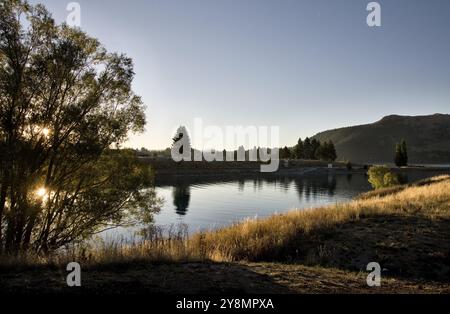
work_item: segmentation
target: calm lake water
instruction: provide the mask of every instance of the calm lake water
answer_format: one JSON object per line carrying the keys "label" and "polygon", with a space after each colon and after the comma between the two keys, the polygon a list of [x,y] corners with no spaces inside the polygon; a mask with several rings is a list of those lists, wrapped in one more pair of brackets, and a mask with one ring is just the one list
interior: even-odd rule
{"label": "calm lake water", "polygon": [[161,212],[155,216],[156,225],[168,225],[176,223],[183,223],[189,226],[190,231],[197,231],[203,229],[211,229],[231,224],[249,217],[263,217],[297,208],[308,208],[348,200],[361,192],[368,191],[370,187],[364,175],[333,175],[312,175],[289,178],[237,180],[225,182],[203,183],[190,184],[182,183],[172,186],[157,187],[157,193],[165,199]]}
{"label": "calm lake water", "polygon": [[[190,232],[221,227],[251,217],[264,217],[294,209],[303,209],[341,202],[349,200],[361,193],[372,190],[365,174],[329,174],[323,173],[283,177],[233,180],[209,182],[192,182],[186,179],[167,185],[157,186],[156,190],[159,196],[164,198],[164,202],[160,212],[154,216],[156,225],[167,227],[171,225],[186,224]],[[414,171],[402,176],[405,181],[410,182],[442,173],[442,171]],[[119,228],[108,231],[107,236],[112,237],[119,235],[126,238],[132,237],[137,228]]]}

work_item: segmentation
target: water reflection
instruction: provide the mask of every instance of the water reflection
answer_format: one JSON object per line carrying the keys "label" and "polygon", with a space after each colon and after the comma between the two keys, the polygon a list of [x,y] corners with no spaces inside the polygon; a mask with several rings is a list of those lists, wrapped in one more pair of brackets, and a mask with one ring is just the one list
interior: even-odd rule
{"label": "water reflection", "polygon": [[190,192],[190,186],[186,184],[180,184],[178,185],[173,187],[172,198],[173,196],[173,204],[175,207],[175,211],[178,215],[182,216],[186,215],[189,205],[191,193]]}
{"label": "water reflection", "polygon": [[238,188],[240,192],[244,191],[245,184],[245,180],[243,179],[239,179],[238,182]]}
{"label": "water reflection", "polygon": [[399,173],[398,175],[399,181],[401,184],[405,184],[409,182],[410,181],[407,173]]}
{"label": "water reflection", "polygon": [[[238,197],[241,195],[254,195],[255,199],[254,201],[255,207],[260,207],[260,201],[257,194],[267,197],[274,197],[274,191],[277,190],[289,195],[295,190],[299,203],[307,202],[308,203],[324,195],[330,197],[334,197],[336,189],[338,185],[338,178],[334,175],[326,175],[303,176],[283,177],[271,177],[247,179],[248,180],[241,179],[233,181],[221,181],[213,183],[191,183],[185,180],[176,182],[172,184],[172,201],[175,211],[178,216],[185,216],[188,212],[191,199],[191,186],[195,186],[195,190],[201,190],[215,186],[225,185],[221,189],[225,192],[230,192],[231,187],[236,188],[239,194],[233,196]],[[353,177],[351,176],[339,176],[339,181],[341,185],[343,180],[347,181],[347,189]],[[370,188],[365,179],[359,182],[361,188],[357,191],[364,191]],[[214,200],[208,198],[207,203],[213,203]],[[243,198],[241,202],[248,202],[248,198]],[[230,200],[224,199],[224,201],[232,201]]]}
{"label": "water reflection", "polygon": [[350,184],[351,183],[353,175],[350,173],[348,174],[347,175],[347,180]]}
{"label": "water reflection", "polygon": [[[160,211],[155,217],[155,226],[168,227],[172,225],[185,224],[191,232],[208,229],[216,229],[247,218],[260,218],[269,216],[275,213],[280,213],[294,209],[312,208],[349,200],[363,192],[371,190],[366,173],[316,174],[283,176],[279,175],[268,176],[263,178],[259,177],[245,178],[239,176],[230,178],[172,177],[164,177],[173,181],[158,182],[156,188],[157,195],[166,199]],[[400,177],[401,182],[411,182],[444,173],[440,171],[410,171]],[[123,234],[134,232],[132,227],[129,231],[121,230]]]}
{"label": "water reflection", "polygon": [[[172,182],[158,183],[157,194],[165,199],[160,213],[154,216],[156,225],[166,226],[182,223],[188,225],[190,232],[207,229],[222,227],[247,218],[264,217],[294,209],[312,208],[349,200],[359,194],[372,189],[365,173],[342,174],[316,173],[315,174],[283,176],[279,175],[245,178],[240,177],[216,178],[202,178],[196,177],[184,178],[178,177]],[[438,174],[429,171],[425,172],[409,172],[401,177],[401,181],[413,181]]]}

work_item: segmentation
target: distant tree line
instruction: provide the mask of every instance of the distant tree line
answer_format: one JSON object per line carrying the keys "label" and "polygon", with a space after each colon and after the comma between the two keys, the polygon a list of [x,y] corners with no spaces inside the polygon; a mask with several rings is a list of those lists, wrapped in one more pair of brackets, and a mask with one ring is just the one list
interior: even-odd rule
{"label": "distant tree line", "polygon": [[[169,158],[171,155],[171,150],[176,149],[180,155],[187,154],[184,150],[185,148],[191,151],[190,160],[195,160],[194,156],[198,155],[204,160],[203,152],[197,149],[192,148],[189,134],[185,126],[180,126],[177,130],[172,140],[172,145],[170,149],[167,150]],[[226,160],[229,158],[228,155],[232,156],[232,160],[237,161],[261,161],[261,157],[260,152],[261,147],[254,147],[250,149],[245,149],[244,145],[240,145],[237,150],[229,150],[223,149],[222,151],[213,149],[210,151],[223,159],[220,160]],[[270,154],[273,149],[267,148],[267,153]],[[185,145],[176,145],[181,141]],[[189,155],[186,155],[185,158],[189,159]]]}
{"label": "distant tree line", "polygon": [[317,139],[306,137],[304,141],[300,138],[297,143],[293,148],[289,148],[286,146],[280,150],[280,159],[297,159],[314,160],[335,161],[337,157],[336,149],[332,141],[321,142]]}
{"label": "distant tree line", "polygon": [[[284,147],[279,149],[280,155],[280,159],[296,159],[313,160],[334,161],[337,159],[337,155],[335,147],[332,141],[321,142],[317,139],[306,137],[304,141],[300,138],[294,147]],[[186,128],[184,126],[180,126],[172,139],[172,147],[164,150],[150,150],[143,148],[136,150],[137,156],[152,158],[171,158],[171,150],[177,142],[181,141],[186,136],[187,147],[191,149],[191,157],[193,158],[195,152],[199,151],[191,147],[190,143],[191,143],[189,135]],[[222,154],[225,161],[227,154],[233,152],[233,160],[238,160],[238,156],[245,156],[245,161],[260,161],[259,150],[260,147],[254,147],[250,149],[246,149],[241,144],[237,150],[229,151],[223,149]],[[185,153],[182,146],[178,149],[180,154]],[[268,153],[272,150],[269,148]]]}
{"label": "distant tree line", "polygon": [[[336,150],[334,144],[331,140],[329,141],[321,142],[316,139],[311,139],[306,137],[304,141],[300,138],[297,144],[293,147],[284,146],[283,148],[280,148],[280,159],[295,159],[314,160],[335,161],[337,158]],[[396,144],[394,161],[398,167],[407,166],[408,164],[408,158],[407,145],[405,140],[403,140]],[[135,150],[138,156],[152,158],[170,158],[171,156],[170,152],[171,148],[167,148],[163,150],[149,150],[145,148]],[[234,150],[234,159],[237,159],[238,152],[245,152],[245,160],[249,160],[249,156],[253,154],[258,154],[256,147],[246,151],[243,146],[239,146],[238,150]],[[182,132],[185,127],[180,127],[176,134],[172,139],[174,143],[182,139]],[[346,165],[348,169],[352,169],[352,165],[349,160]],[[226,156],[227,151],[223,149],[223,156]],[[192,156],[196,150],[192,148]],[[258,159],[258,161],[260,156],[256,155]]]}

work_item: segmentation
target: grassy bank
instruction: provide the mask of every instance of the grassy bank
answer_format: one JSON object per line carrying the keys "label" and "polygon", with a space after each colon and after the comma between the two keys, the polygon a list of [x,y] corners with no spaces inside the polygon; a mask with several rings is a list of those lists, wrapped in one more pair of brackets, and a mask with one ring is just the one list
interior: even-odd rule
{"label": "grassy bank", "polygon": [[[294,211],[259,220],[252,219],[215,231],[200,233],[189,236],[182,228],[174,229],[169,233],[169,237],[164,237],[161,230],[153,229],[147,236],[149,240],[131,245],[123,243],[104,244],[94,248],[77,249],[71,252],[47,258],[32,257],[3,259],[1,265],[3,276],[22,274],[33,274],[37,269],[61,272],[66,261],[78,260],[90,274],[101,281],[95,274],[103,273],[107,281],[124,280],[132,284],[130,278],[138,278],[141,271],[150,272],[147,276],[155,279],[164,268],[167,282],[184,276],[210,276],[211,280],[222,280],[223,289],[238,289],[246,284],[242,283],[236,288],[229,281],[234,276],[223,274],[228,272],[237,274],[244,269],[252,274],[256,273],[262,275],[248,275],[248,284],[258,285],[258,280],[274,282],[273,290],[306,291],[308,279],[311,291],[325,292],[324,280],[330,284],[328,292],[333,292],[341,285],[349,285],[341,291],[359,292],[365,285],[366,265],[370,262],[379,262],[383,269],[383,274],[392,285],[381,291],[414,292],[419,286],[429,292],[449,291],[450,269],[450,176],[440,176],[413,184],[367,193],[350,202],[308,210]],[[288,284],[287,274],[303,271]],[[158,282],[153,289],[164,291]],[[167,285],[173,287],[175,282]],[[97,281],[96,287],[102,283]]]}
{"label": "grassy bank", "polygon": [[195,235],[191,240],[194,248],[201,248],[212,260],[239,261],[276,261],[301,263],[305,265],[318,265],[358,271],[363,270],[370,261],[378,261],[391,276],[427,279],[450,282],[450,177],[442,176],[423,181],[413,185],[388,189],[369,193],[351,202],[315,209],[291,212],[287,214],[276,215],[264,220],[250,220],[213,232]]}

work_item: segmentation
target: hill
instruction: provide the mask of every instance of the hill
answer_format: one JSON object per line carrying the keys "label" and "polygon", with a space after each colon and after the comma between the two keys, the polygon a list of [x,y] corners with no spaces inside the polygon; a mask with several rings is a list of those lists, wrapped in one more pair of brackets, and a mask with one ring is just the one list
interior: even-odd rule
{"label": "hill", "polygon": [[361,125],[336,129],[319,133],[313,137],[321,141],[332,140],[336,147],[338,158],[344,160],[348,159],[354,162],[363,163],[370,163],[385,162],[392,163],[395,149],[395,144],[403,139],[407,141],[408,147],[409,159],[409,163],[439,164],[450,164],[450,115],[446,114],[436,114],[425,116],[405,116],[393,115],[387,116],[376,122],[371,124]]}

